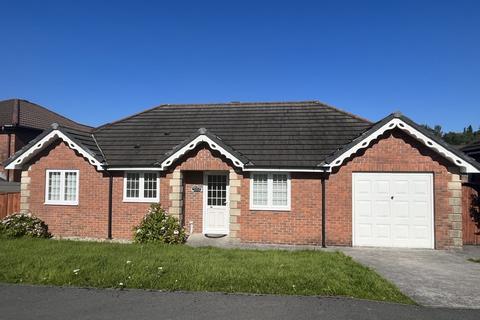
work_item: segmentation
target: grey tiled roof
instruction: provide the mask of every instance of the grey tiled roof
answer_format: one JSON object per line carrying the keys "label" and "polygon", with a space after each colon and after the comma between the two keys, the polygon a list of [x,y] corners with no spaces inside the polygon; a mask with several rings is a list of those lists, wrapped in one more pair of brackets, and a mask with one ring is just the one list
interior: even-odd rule
{"label": "grey tiled roof", "polygon": [[203,104],[199,105],[162,105],[146,111],[96,129],[94,134],[105,156],[109,166],[150,166],[165,159],[180,145],[189,139],[201,128],[205,128],[238,156],[248,160],[250,164],[259,167],[314,168],[328,156],[355,138],[372,125],[369,121],[316,101],[304,102],[252,103]]}

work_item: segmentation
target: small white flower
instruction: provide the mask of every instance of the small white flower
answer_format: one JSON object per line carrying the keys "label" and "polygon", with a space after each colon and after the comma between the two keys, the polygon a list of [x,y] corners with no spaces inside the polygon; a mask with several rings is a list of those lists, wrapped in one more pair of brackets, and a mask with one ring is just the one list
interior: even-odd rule
{"label": "small white flower", "polygon": [[174,232],[172,232],[176,235],[180,233],[179,232],[178,230],[174,230]]}
{"label": "small white flower", "polygon": [[133,262],[129,260],[128,261],[127,259],[126,264],[131,264]]}
{"label": "small white flower", "polygon": [[160,271],[163,270],[163,267],[159,266],[161,267],[158,267],[158,271],[159,269]]}
{"label": "small white flower", "polygon": [[119,286],[123,286],[124,285],[122,281],[121,283],[120,281]]}
{"label": "small white flower", "polygon": [[292,285],[292,288],[295,289],[297,287],[294,285]]}
{"label": "small white flower", "polygon": [[78,274],[80,270],[81,269],[75,269],[74,268],[73,273]]}

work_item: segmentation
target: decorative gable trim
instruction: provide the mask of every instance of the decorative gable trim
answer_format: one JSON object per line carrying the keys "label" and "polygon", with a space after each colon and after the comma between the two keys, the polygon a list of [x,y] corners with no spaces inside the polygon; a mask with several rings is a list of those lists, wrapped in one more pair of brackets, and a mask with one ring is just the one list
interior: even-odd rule
{"label": "decorative gable trim", "polygon": [[20,169],[23,164],[46,147],[48,145],[56,139],[58,138],[66,142],[69,147],[74,150],[81,154],[91,165],[95,166],[97,170],[101,171],[103,168],[102,163],[101,163],[87,151],[72,140],[69,137],[59,130],[55,129],[57,130],[53,130],[37,142],[28,149],[23,152],[19,157],[15,159],[6,166],[5,169]]}
{"label": "decorative gable trim", "polygon": [[368,148],[372,142],[387,131],[398,128],[415,138],[431,149],[453,162],[457,166],[461,168],[466,173],[479,173],[480,170],[475,167],[467,161],[456,155],[452,152],[410,125],[401,119],[399,118],[394,118],[385,124],[354,145],[337,157],[328,163],[329,171],[330,171],[335,167],[341,166],[344,162],[347,159],[362,149]]}
{"label": "decorative gable trim", "polygon": [[234,165],[239,168],[243,169],[245,164],[240,160],[228,151],[206,135],[205,134],[201,134],[187,144],[171,155],[160,164],[161,170],[164,170],[174,163],[178,159],[189,151],[194,149],[198,144],[203,142],[207,143],[210,148],[219,152],[224,156],[230,160],[231,160]]}

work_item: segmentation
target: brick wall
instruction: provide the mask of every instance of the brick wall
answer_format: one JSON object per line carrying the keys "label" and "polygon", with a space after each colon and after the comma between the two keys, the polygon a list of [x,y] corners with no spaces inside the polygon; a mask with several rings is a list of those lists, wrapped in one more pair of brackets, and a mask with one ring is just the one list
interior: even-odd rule
{"label": "brick wall", "polygon": [[456,179],[457,169],[449,168],[451,164],[412,138],[400,131],[395,131],[385,135],[370,147],[354,157],[332,174],[327,183],[327,245],[352,245],[352,172],[372,171],[377,172],[426,172],[433,173],[434,177],[435,201],[434,205],[435,215],[435,238],[436,248],[440,249],[461,246],[455,238],[461,237],[461,230],[458,230],[452,220],[457,218],[458,207],[452,206],[450,198],[457,195],[458,191]]}
{"label": "brick wall", "polygon": [[[59,236],[105,238],[107,237],[108,205],[108,179],[98,172],[82,157],[78,155],[64,143],[58,142],[43,150],[31,163],[28,170],[29,186],[22,185],[22,198],[24,198],[24,188],[29,190],[28,210],[46,222],[53,235]],[[51,205],[45,205],[45,185],[47,169],[79,169],[79,204],[75,206]]]}
{"label": "brick wall", "polygon": [[[21,209],[30,211],[46,222],[54,235],[68,237],[106,238],[108,229],[108,199],[109,177],[103,173],[98,172],[80,155],[71,150],[65,143],[57,142],[46,149],[34,159],[29,168],[23,172],[22,181],[29,181],[29,183],[22,183]],[[122,239],[131,239],[133,232],[133,227],[139,223],[149,208],[150,203],[135,203],[123,202],[123,172],[114,172],[112,201],[113,199],[112,232],[113,238]],[[79,179],[79,204],[75,206],[53,205],[45,205],[45,177],[47,169],[76,169],[80,170]],[[160,178],[160,199],[168,199],[169,187],[168,180]]]}
{"label": "brick wall", "polygon": [[291,211],[271,211],[249,210],[250,192],[250,183],[249,174],[243,176],[241,192],[242,194],[240,222],[241,227],[240,234],[241,241],[248,242],[290,244],[308,244],[319,245],[321,242],[321,208],[322,204],[321,197],[321,182],[318,174],[306,173],[291,173]]}

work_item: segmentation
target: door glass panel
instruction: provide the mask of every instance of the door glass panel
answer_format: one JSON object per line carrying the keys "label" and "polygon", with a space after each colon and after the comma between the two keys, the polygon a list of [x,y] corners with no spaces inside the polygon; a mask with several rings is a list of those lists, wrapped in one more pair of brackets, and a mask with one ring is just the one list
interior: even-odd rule
{"label": "door glass panel", "polygon": [[207,204],[210,206],[226,206],[226,195],[227,179],[226,175],[208,175],[207,180],[208,187],[207,198]]}

